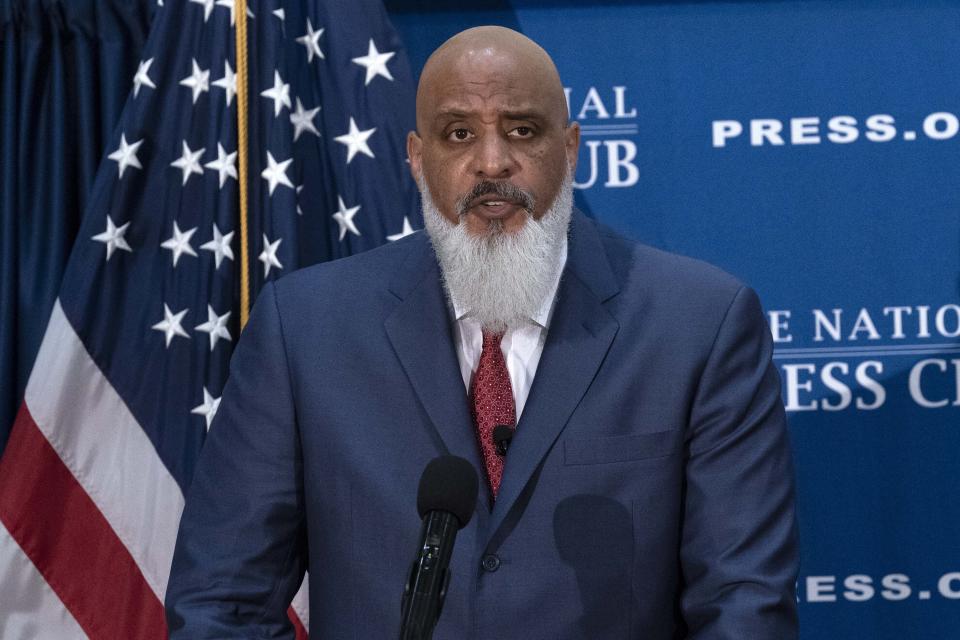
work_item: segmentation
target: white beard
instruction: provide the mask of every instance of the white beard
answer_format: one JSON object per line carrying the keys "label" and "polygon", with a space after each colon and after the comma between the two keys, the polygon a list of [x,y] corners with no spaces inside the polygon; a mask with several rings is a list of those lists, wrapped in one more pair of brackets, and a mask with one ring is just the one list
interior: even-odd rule
{"label": "white beard", "polygon": [[498,332],[527,323],[537,314],[550,292],[555,281],[561,247],[568,230],[573,204],[572,172],[568,172],[549,211],[536,221],[526,210],[515,214],[527,216],[522,228],[515,232],[506,232],[498,221],[494,221],[483,234],[475,235],[469,233],[462,218],[459,224],[452,223],[439,212],[423,179],[419,181],[425,226],[437,254],[447,295],[454,298],[477,319],[485,330]]}

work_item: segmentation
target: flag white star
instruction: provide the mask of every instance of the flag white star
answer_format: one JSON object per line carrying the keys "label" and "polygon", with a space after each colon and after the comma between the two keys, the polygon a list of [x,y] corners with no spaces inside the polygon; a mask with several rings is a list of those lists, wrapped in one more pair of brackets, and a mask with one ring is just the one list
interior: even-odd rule
{"label": "flag white star", "polygon": [[134,78],[134,97],[137,97],[142,86],[146,86],[155,90],[156,86],[147,74],[154,58],[151,58],[140,62]]}
{"label": "flag white star", "polygon": [[188,87],[192,90],[192,99],[194,105],[202,93],[209,91],[209,79],[210,71],[201,69],[197,63],[196,59],[192,59],[192,74],[183,79],[178,84]]}
{"label": "flag white star", "polygon": [[234,235],[233,231],[223,235],[215,223],[213,223],[213,239],[200,246],[201,249],[213,252],[215,259],[215,267],[218,269],[224,257],[234,260],[234,256],[230,244]]}
{"label": "flag white star", "polygon": [[214,0],[190,0],[190,2],[199,4],[203,5],[204,13],[204,22],[207,21],[214,7]]}
{"label": "flag white star", "polygon": [[282,270],[283,267],[276,255],[279,246],[282,241],[282,237],[271,243],[266,234],[263,234],[263,240],[264,248],[258,258],[264,265],[264,279],[268,276],[272,266]]}
{"label": "flag white star", "polygon": [[228,342],[232,340],[229,331],[226,326],[231,314],[230,310],[222,316],[217,315],[212,306],[208,304],[208,318],[207,322],[197,325],[195,329],[209,334],[210,346],[212,352],[219,338],[225,338]]}
{"label": "flag white star", "polygon": [[376,131],[376,127],[368,130],[360,131],[357,126],[352,116],[349,123],[349,132],[335,138],[336,141],[347,146],[347,164],[349,164],[357,153],[362,153],[372,158],[375,157],[368,145],[367,141],[372,134]]}
{"label": "flag white star", "polygon": [[107,157],[107,158],[118,162],[119,179],[123,177],[126,167],[131,166],[142,170],[142,166],[137,157],[137,151],[143,142],[143,139],[130,144],[125,141],[125,135],[122,132],[120,146]]}
{"label": "flag white star", "polygon": [[382,76],[393,82],[393,78],[387,66],[387,62],[395,55],[395,52],[388,52],[380,53],[377,49],[372,38],[369,40],[368,55],[354,58],[351,61],[366,68],[365,87],[377,76]]}
{"label": "flag white star", "polygon": [[319,39],[325,30],[322,28],[314,31],[309,17],[307,20],[307,33],[300,37],[296,38],[297,42],[305,46],[308,58],[308,63],[312,62],[314,56],[324,60],[324,55],[319,46]]}
{"label": "flag white star", "polygon": [[320,110],[320,106],[309,110],[304,109],[299,97],[296,100],[296,111],[290,114],[290,121],[295,128],[294,137],[295,142],[305,130],[317,136],[321,135],[313,123],[313,119]]}
{"label": "flag white star", "polygon": [[189,339],[189,335],[183,328],[181,324],[183,318],[188,312],[188,308],[174,314],[170,309],[166,303],[164,305],[164,319],[156,324],[152,325],[152,329],[165,332],[166,347],[169,347],[174,336],[181,336]]}
{"label": "flag white star", "polygon": [[332,215],[339,225],[339,241],[343,240],[348,230],[357,236],[361,235],[356,226],[353,220],[354,217],[361,207],[359,205],[348,209],[345,204],[341,196],[338,195],[338,202],[339,210]]}
{"label": "flag white star", "polygon": [[232,99],[236,93],[236,75],[230,66],[229,61],[225,61],[224,66],[224,76],[221,78],[213,82],[212,85],[225,89],[227,107],[231,106]]}
{"label": "flag white star", "polygon": [[205,148],[201,148],[196,151],[191,151],[185,139],[182,142],[182,156],[178,159],[169,164],[170,166],[182,170],[182,185],[186,185],[189,178],[192,174],[203,175],[203,170],[200,165],[199,160],[200,156],[204,153]]}
{"label": "flag white star", "polygon": [[209,429],[218,409],[223,396],[215,398],[208,392],[204,385],[203,392],[204,400],[202,404],[192,409],[191,414],[201,415],[205,418],[207,431]]}
{"label": "flag white star", "polygon": [[297,185],[295,190],[297,197],[297,204],[296,208],[298,215],[304,215],[299,201],[299,195],[304,188],[304,185]]}
{"label": "flag white star", "polygon": [[197,229],[196,227],[185,232],[181,232],[176,221],[174,221],[173,230],[173,235],[167,240],[161,243],[161,247],[172,251],[172,255],[173,267],[176,268],[179,258],[184,254],[190,255],[196,257],[197,255],[190,243],[190,239]]}
{"label": "flag white star", "polygon": [[274,104],[275,117],[278,116],[283,106],[290,108],[291,104],[289,93],[290,85],[283,83],[279,72],[275,70],[274,79],[274,84],[272,88],[262,91],[260,95],[269,99],[273,100]]}
{"label": "flag white star", "polygon": [[218,159],[207,163],[203,167],[217,171],[219,174],[219,188],[222,189],[228,177],[238,179],[236,164],[237,151],[227,154],[223,148],[222,144],[218,143]]}
{"label": "flag white star", "polygon": [[402,231],[396,234],[388,235],[387,240],[392,242],[412,234],[415,232],[406,216],[404,216],[403,221],[403,226]]}
{"label": "flag white star", "polygon": [[269,194],[272,195],[277,185],[282,184],[293,189],[294,186],[286,175],[286,169],[293,162],[293,158],[277,163],[271,154],[268,150],[267,155],[268,168],[261,171],[261,176],[269,182]]}
{"label": "flag white star", "polygon": [[281,22],[285,21],[285,12],[283,8],[280,8],[270,12],[274,15],[281,20]]}
{"label": "flag white star", "polygon": [[107,250],[106,260],[108,261],[116,249],[124,250],[132,253],[132,249],[125,240],[124,236],[130,225],[130,221],[118,227],[114,223],[108,213],[107,218],[107,227],[105,231],[99,234],[92,236],[92,239],[106,244]]}

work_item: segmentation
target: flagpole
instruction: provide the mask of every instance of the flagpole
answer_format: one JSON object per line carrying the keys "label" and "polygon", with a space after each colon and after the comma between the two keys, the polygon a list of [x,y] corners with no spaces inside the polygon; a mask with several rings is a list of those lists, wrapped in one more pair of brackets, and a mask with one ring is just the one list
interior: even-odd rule
{"label": "flagpole", "polygon": [[250,307],[250,289],[249,274],[248,183],[248,74],[247,7],[246,0],[235,0],[236,34],[237,91],[238,109],[237,113],[239,164],[238,169],[240,246],[240,330],[244,328],[248,320]]}

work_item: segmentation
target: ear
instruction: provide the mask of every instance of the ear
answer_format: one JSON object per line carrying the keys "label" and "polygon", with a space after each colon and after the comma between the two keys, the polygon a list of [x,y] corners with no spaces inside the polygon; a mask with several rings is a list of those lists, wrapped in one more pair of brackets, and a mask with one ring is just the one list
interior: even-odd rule
{"label": "ear", "polygon": [[419,182],[419,179],[422,174],[422,140],[415,131],[409,131],[407,138],[407,142],[406,146],[410,169],[411,174],[415,182]]}
{"label": "ear", "polygon": [[580,124],[575,121],[568,124],[564,132],[564,142],[568,165],[570,166],[571,170],[575,172],[579,153],[580,135]]}

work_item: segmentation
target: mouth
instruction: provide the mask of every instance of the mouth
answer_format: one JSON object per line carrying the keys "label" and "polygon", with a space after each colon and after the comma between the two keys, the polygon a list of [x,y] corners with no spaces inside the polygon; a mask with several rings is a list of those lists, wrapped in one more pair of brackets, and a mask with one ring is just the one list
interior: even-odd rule
{"label": "mouth", "polygon": [[508,182],[502,182],[482,181],[474,186],[472,190],[460,198],[456,205],[456,211],[461,217],[470,214],[487,221],[503,220],[521,212],[532,214],[534,206],[534,199],[533,195],[519,187]]}
{"label": "mouth", "polygon": [[471,203],[469,210],[482,217],[490,220],[507,218],[520,210],[524,209],[523,203],[493,195],[479,197]]}

